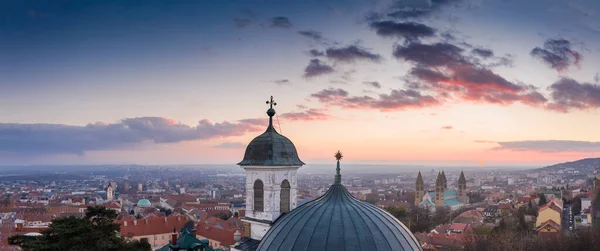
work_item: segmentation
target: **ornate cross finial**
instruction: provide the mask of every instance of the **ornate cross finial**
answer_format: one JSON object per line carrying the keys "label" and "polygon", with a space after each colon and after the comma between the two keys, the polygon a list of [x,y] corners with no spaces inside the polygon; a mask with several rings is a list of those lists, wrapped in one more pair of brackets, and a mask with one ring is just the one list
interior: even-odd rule
{"label": "ornate cross finial", "polygon": [[265,103],[270,105],[270,109],[272,109],[274,105],[275,107],[277,104],[274,100],[272,95],[270,98],[270,99],[270,101],[265,101],[267,102]]}
{"label": "ornate cross finial", "polygon": [[343,156],[341,152],[341,151],[338,150],[335,154],[334,157],[337,158],[335,159],[339,161],[340,160],[344,157]]}
{"label": "ornate cross finial", "polygon": [[334,181],[335,184],[341,184],[340,164],[340,161],[343,157],[342,153],[338,150],[335,154],[334,157],[336,158],[337,162],[336,173]]}

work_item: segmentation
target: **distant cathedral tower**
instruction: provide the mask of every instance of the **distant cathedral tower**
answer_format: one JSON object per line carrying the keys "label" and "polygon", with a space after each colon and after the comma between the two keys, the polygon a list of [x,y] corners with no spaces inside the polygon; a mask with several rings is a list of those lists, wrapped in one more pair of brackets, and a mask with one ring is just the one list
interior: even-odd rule
{"label": "distant cathedral tower", "polygon": [[112,185],[108,185],[107,190],[107,200],[111,201],[114,200],[115,190]]}
{"label": "distant cathedral tower", "polygon": [[463,171],[461,171],[460,177],[458,181],[458,199],[463,203],[467,204],[469,200],[468,196],[467,195],[467,182]]}
{"label": "distant cathedral tower", "polygon": [[436,207],[442,207],[444,206],[444,202],[445,180],[444,182],[445,179],[442,173],[438,173],[437,180],[436,178],[435,193],[435,203]]}
{"label": "distant cathedral tower", "polygon": [[442,169],[442,173],[441,173],[443,180],[443,186],[444,190],[447,190],[448,188],[447,183],[447,179],[443,170]]}
{"label": "distant cathedral tower", "polygon": [[299,158],[294,144],[286,137],[278,133],[273,126],[273,118],[275,111],[272,107],[276,105],[272,96],[270,100],[266,102],[270,107],[267,112],[269,119],[269,124],[265,132],[252,140],[247,146],[243,160],[237,164],[245,170],[246,182],[246,215],[242,220],[244,224],[244,235],[253,239],[261,240],[273,223],[282,214],[287,213],[296,207],[297,171],[304,164]]}
{"label": "distant cathedral tower", "polygon": [[421,202],[423,198],[424,194],[425,196],[424,182],[420,170],[416,181],[415,198],[415,205],[418,206]]}
{"label": "distant cathedral tower", "polygon": [[440,171],[437,176],[434,191],[425,191],[423,179],[420,171],[419,171],[416,183],[415,194],[415,205],[422,207],[428,207],[433,210],[438,207],[448,207],[452,210],[458,209],[469,203],[467,192],[466,179],[463,172],[461,172],[458,182],[458,189],[448,189],[448,183],[444,171]]}

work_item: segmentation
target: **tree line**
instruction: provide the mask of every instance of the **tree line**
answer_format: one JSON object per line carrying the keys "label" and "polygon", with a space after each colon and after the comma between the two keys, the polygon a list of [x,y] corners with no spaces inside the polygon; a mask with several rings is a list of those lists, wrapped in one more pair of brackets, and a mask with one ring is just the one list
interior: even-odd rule
{"label": "tree line", "polygon": [[117,216],[117,212],[102,206],[89,206],[83,218],[72,217],[61,217],[54,219],[49,227],[41,232],[41,236],[30,236],[18,235],[10,236],[8,240],[10,245],[18,245],[25,251],[79,251],[83,250],[92,251],[120,251],[124,250],[139,251],[147,251],[151,250],[151,246],[147,239],[136,240],[122,237],[119,235],[120,225],[115,222]]}

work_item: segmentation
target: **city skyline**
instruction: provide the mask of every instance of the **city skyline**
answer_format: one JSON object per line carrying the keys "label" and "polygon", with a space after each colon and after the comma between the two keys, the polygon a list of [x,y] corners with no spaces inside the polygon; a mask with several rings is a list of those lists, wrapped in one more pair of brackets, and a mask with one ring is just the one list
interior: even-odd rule
{"label": "city skyline", "polygon": [[382,1],[311,1],[281,5],[269,0],[250,4],[239,0],[225,3],[186,1],[174,3],[148,1],[141,5],[126,1],[32,1],[0,3],[0,119],[0,165],[27,164],[231,164],[239,162],[249,141],[264,131],[268,122],[266,101],[272,95],[277,103],[276,129],[293,141],[302,160],[310,164],[330,164],[333,153],[340,148],[347,157],[347,164],[386,164],[497,166],[539,166],[597,156],[600,151],[600,134],[593,132],[600,121],[600,46],[599,4],[592,1],[500,1],[418,0],[394,2]]}

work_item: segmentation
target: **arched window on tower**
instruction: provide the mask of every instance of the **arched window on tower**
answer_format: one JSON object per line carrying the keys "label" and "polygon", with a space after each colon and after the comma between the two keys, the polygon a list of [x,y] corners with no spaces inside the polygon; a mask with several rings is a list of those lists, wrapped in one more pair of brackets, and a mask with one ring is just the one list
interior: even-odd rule
{"label": "arched window on tower", "polygon": [[254,211],[263,212],[264,204],[264,186],[263,182],[259,179],[257,180],[256,180],[253,187],[254,191]]}
{"label": "arched window on tower", "polygon": [[290,211],[290,184],[288,180],[284,180],[281,184],[280,199],[280,212],[282,213],[286,213]]}

